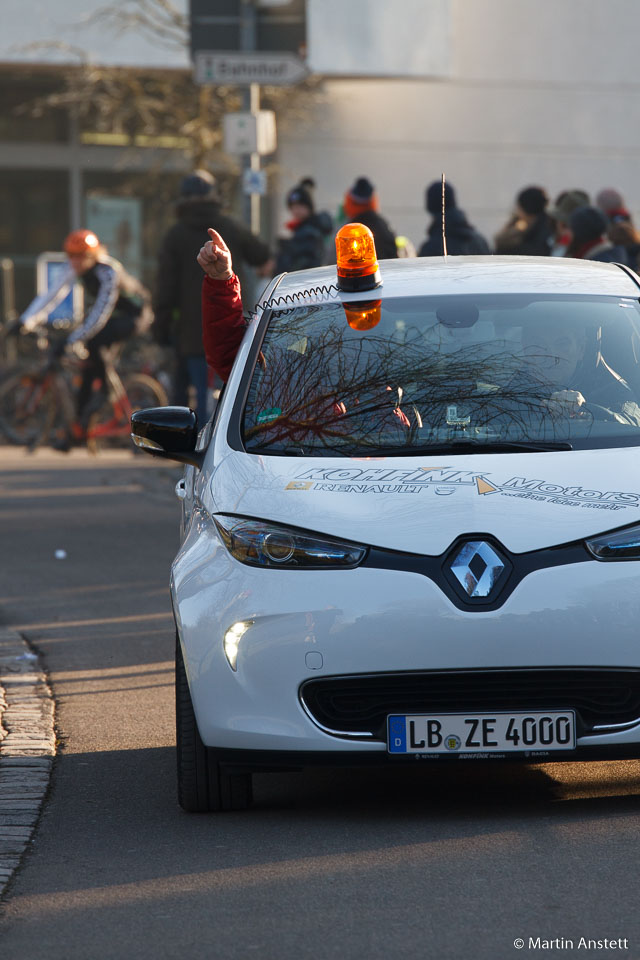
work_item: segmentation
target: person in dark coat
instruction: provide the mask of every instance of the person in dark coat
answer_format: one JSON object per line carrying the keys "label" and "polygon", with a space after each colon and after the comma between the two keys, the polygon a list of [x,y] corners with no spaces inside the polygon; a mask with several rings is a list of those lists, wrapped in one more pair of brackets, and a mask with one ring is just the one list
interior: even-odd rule
{"label": "person in dark coat", "polygon": [[597,193],[595,205],[604,213],[608,223],[607,235],[613,246],[623,246],[626,251],[628,265],[637,272],[640,268],[640,233],[634,224],[630,213],[621,194],[613,188],[606,188]]}
{"label": "person in dark coat", "polygon": [[605,262],[613,262],[628,265],[627,251],[623,245],[611,243],[607,236],[608,221],[603,212],[595,206],[584,206],[575,210],[569,217],[569,227],[572,238],[565,254],[566,257],[595,260]]}
{"label": "person in dark coat", "polygon": [[517,196],[515,209],[511,218],[495,237],[495,253],[528,256],[550,256],[555,239],[555,222],[546,211],[549,201],[546,191],[539,186],[530,186],[521,191]]}
{"label": "person in dark coat", "polygon": [[291,190],[287,196],[287,205],[292,219],[286,224],[292,235],[283,241],[277,258],[275,270],[276,274],[320,266],[325,262],[326,241],[333,228],[332,219],[328,213],[315,211],[312,190],[315,185],[311,179],[307,178]]}
{"label": "person in dark coat", "polygon": [[[485,238],[470,225],[463,211],[458,208],[454,188],[445,181],[444,197],[445,215],[445,228],[447,253],[451,255],[470,255],[479,254],[484,255],[492,253]],[[426,210],[434,217],[428,229],[427,239],[421,246],[418,256],[443,256],[442,227],[442,181],[433,181],[426,190],[425,200]]]}
{"label": "person in dark coat", "polygon": [[[343,203],[344,220],[341,225],[354,222],[362,223],[370,229],[373,235],[378,259],[386,259],[397,258],[398,254],[395,233],[385,219],[378,213],[378,197],[373,185],[366,177],[359,177],[345,195]],[[335,262],[335,252],[333,258],[331,262]]]}
{"label": "person in dark coat", "polygon": [[584,190],[578,189],[563,190],[557,197],[553,209],[549,212],[555,223],[555,239],[551,251],[551,256],[565,256],[567,248],[571,241],[571,233],[569,227],[569,217],[576,209],[590,204],[590,197]]}
{"label": "person in dark coat", "polygon": [[178,405],[187,405],[189,385],[196,389],[198,422],[202,424],[207,420],[208,376],[202,341],[201,298],[201,272],[196,261],[196,255],[207,238],[207,228],[212,225],[224,235],[241,274],[243,263],[256,268],[260,274],[270,276],[273,263],[269,249],[263,241],[240,223],[222,211],[213,176],[204,170],[197,170],[182,180],[179,200],[176,209],[177,221],[164,236],[159,252],[157,278],[153,298],[155,318],[151,333],[159,344],[173,348],[175,366],[172,402]]}

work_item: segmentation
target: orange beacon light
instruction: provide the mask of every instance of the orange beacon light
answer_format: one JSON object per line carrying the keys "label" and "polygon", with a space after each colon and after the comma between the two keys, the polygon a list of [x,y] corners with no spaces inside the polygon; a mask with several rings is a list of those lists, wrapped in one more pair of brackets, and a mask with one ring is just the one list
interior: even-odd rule
{"label": "orange beacon light", "polygon": [[336,235],[337,283],[338,289],[347,292],[353,292],[373,289],[382,284],[373,235],[370,229],[361,223],[350,223],[343,226]]}

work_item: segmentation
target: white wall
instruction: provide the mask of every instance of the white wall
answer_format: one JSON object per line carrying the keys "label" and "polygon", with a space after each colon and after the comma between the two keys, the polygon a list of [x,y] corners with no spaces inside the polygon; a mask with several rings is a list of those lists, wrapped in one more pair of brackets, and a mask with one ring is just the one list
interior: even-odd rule
{"label": "white wall", "polygon": [[[429,219],[423,208],[424,187],[445,171],[472,223],[491,237],[506,218],[518,189],[531,184],[544,185],[553,198],[561,189],[580,187],[592,193],[612,185],[621,190],[636,220],[640,221],[640,71],[636,49],[640,28],[640,1],[631,0],[450,0],[452,69],[448,80],[327,80],[324,103],[310,107],[305,124],[279,134],[282,191],[307,173],[317,179],[319,204],[332,211],[356,176],[366,175],[378,186],[382,212],[397,230],[420,243]],[[401,13],[403,0],[390,0]]]}
{"label": "white wall", "polygon": [[[115,0],[0,0],[0,63],[25,62],[44,62],[51,63],[78,62],[78,55],[64,46],[81,50],[91,62],[111,65],[186,68],[190,66],[188,48],[181,50],[147,38],[139,32],[131,31],[119,34],[103,25],[89,24],[89,20],[98,10],[116,7]],[[186,12],[189,0],[172,0],[173,6],[181,12]],[[35,44],[47,44],[52,41],[61,45],[57,51],[53,46],[25,49]]]}
{"label": "white wall", "polygon": [[307,63],[312,72],[328,75],[407,77],[446,77],[450,71],[450,0],[401,0],[401,6],[387,0],[306,0],[307,24]]}

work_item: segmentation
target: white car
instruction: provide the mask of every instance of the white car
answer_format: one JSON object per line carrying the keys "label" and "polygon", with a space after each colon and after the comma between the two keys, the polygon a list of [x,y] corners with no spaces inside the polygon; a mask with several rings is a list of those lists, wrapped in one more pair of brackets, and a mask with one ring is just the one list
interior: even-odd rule
{"label": "white car", "polygon": [[640,279],[620,265],[562,259],[495,256],[383,260],[378,271],[344,271],[337,284],[335,266],[277,277],[246,332],[214,420],[197,437],[195,415],[183,407],[138,411],[132,420],[134,441],[148,450],[189,464],[178,490],[183,500],[183,540],[170,574],[177,633],[178,800],[187,811],[238,809],[250,803],[252,771],[309,765],[517,759],[536,762],[640,757]]}

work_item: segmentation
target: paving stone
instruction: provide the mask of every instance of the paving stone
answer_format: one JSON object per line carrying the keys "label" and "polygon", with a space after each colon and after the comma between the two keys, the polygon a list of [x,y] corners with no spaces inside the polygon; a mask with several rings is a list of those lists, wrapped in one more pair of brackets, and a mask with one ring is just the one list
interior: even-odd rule
{"label": "paving stone", "polygon": [[44,796],[44,792],[37,797],[31,798],[16,798],[0,799],[0,816],[15,812],[34,811],[39,810],[40,803]]}
{"label": "paving stone", "polygon": [[7,827],[26,827],[33,828],[38,820],[38,813],[27,811],[13,813],[9,815],[5,814],[0,815],[0,832]]}
{"label": "paving stone", "polygon": [[56,744],[54,725],[54,702],[43,671],[39,669],[39,662],[23,639],[13,631],[0,628],[0,893],[10,880],[30,842],[48,786]]}
{"label": "paving stone", "polygon": [[0,837],[0,858],[3,858],[5,854],[13,855],[19,858],[24,852],[29,841],[21,838]]}
{"label": "paving stone", "polygon": [[43,796],[43,791],[38,791],[20,792],[14,791],[7,793],[0,791],[0,802],[10,801],[14,800],[19,801],[40,801]]}
{"label": "paving stone", "polygon": [[21,760],[20,758],[12,758],[9,760],[3,760],[0,765],[0,769],[10,766],[22,766],[31,768],[48,766],[52,763],[51,758],[25,758]]}
{"label": "paving stone", "polygon": [[49,781],[48,777],[37,776],[32,778],[27,778],[23,776],[19,768],[15,768],[14,776],[7,775],[0,778],[0,791],[9,788],[13,790],[41,790],[47,787]]}

